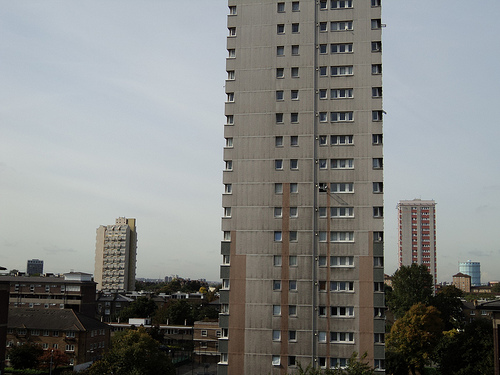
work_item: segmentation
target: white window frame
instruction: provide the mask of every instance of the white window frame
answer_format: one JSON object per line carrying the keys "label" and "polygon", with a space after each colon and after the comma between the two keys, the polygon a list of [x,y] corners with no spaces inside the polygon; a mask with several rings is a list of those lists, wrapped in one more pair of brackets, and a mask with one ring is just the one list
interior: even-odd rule
{"label": "white window frame", "polygon": [[330,165],[331,169],[354,169],[354,159],[348,158],[350,159],[330,159]]}
{"label": "white window frame", "polygon": [[353,53],[353,43],[334,43],[330,45],[330,53],[333,54],[352,53]]}
{"label": "white window frame", "polygon": [[352,231],[331,231],[330,234],[330,242],[343,243],[349,242],[348,243],[354,242],[354,232]]}
{"label": "white window frame", "polygon": [[353,30],[353,22],[352,20],[348,20],[346,21],[334,21],[330,22],[330,31],[334,32],[351,31]]}
{"label": "white window frame", "polygon": [[353,98],[353,89],[351,88],[343,88],[341,89],[331,89],[330,92],[330,98],[333,99],[340,99]]}

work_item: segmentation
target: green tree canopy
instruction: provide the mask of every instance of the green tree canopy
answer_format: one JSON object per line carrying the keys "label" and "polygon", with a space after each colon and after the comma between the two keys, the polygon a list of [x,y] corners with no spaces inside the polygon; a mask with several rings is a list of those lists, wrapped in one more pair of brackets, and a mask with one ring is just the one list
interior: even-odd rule
{"label": "green tree canopy", "polygon": [[32,344],[26,343],[19,346],[12,347],[9,351],[10,362],[13,368],[18,369],[34,369],[38,368],[39,362],[39,358],[43,353],[43,349],[39,346]]}
{"label": "green tree canopy", "polygon": [[364,353],[359,359],[357,352],[353,352],[351,356],[348,361],[348,365],[344,368],[339,367],[332,369],[323,369],[313,368],[311,364],[310,364],[304,369],[300,363],[298,363],[297,375],[373,375],[375,370],[364,361],[368,353]]}
{"label": "green tree canopy", "polygon": [[86,372],[89,375],[154,375],[158,374],[167,375],[175,375],[175,369],[170,359],[166,353],[160,349],[160,343],[152,338],[142,326],[136,330],[130,330],[118,333],[113,339],[111,349],[104,355],[102,359],[94,363]]}
{"label": "green tree canopy", "polygon": [[425,305],[429,305],[432,299],[433,291],[433,278],[425,265],[412,264],[411,266],[402,266],[396,271],[392,277],[392,290],[388,290],[386,295],[387,305],[396,318],[400,318],[414,305],[420,303]]}
{"label": "green tree canopy", "polygon": [[461,328],[465,324],[465,320],[463,312],[463,304],[460,298],[463,296],[463,292],[459,289],[452,285],[448,285],[441,289],[438,294],[432,298],[431,304],[437,308],[441,313],[441,317],[445,326],[444,330],[450,330],[454,328]]}
{"label": "green tree canopy", "polygon": [[402,354],[406,359],[409,369],[413,375],[415,375],[417,370],[421,373],[425,364],[431,360],[434,350],[440,339],[442,334],[443,324],[439,311],[433,306],[428,307],[421,303],[418,303],[410,308],[408,312],[394,323],[388,336],[386,342],[387,349]]}
{"label": "green tree canopy", "polygon": [[485,319],[477,319],[466,325],[462,331],[455,331],[447,332],[436,349],[441,375],[474,375],[493,374],[494,370],[494,351],[492,322]]}
{"label": "green tree canopy", "polygon": [[122,321],[127,320],[131,318],[144,318],[151,317],[157,309],[155,302],[147,297],[140,297],[134,301],[126,308],[122,310],[120,314],[120,318]]}

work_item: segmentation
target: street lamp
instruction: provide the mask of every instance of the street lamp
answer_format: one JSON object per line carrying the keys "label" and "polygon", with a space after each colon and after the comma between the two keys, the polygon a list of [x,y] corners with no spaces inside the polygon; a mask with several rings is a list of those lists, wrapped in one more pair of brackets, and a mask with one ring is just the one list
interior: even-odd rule
{"label": "street lamp", "polygon": [[53,354],[54,350],[52,349],[51,348],[51,353],[49,367],[49,375],[52,375],[52,371],[53,359]]}

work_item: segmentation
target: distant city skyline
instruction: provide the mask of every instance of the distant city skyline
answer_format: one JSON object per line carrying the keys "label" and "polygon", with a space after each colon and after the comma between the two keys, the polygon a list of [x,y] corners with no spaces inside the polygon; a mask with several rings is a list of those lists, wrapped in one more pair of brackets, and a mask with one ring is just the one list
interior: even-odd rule
{"label": "distant city skyline", "polygon": [[[64,273],[72,269],[93,274],[96,226],[120,216],[135,217],[140,224],[137,254],[137,277],[162,278],[173,273],[194,279],[218,280],[220,263],[222,171],[225,63],[228,7],[226,0],[198,1],[190,9],[191,25],[186,25],[186,6],[183,2],[122,1],[119,8],[115,3],[89,0],[84,3],[38,2],[3,2],[0,17],[1,84],[0,136],[0,249],[3,267],[23,270],[29,258],[43,259],[46,272]],[[384,0],[383,17],[384,111],[385,270],[390,275],[397,269],[397,201],[419,198],[437,201],[438,280],[451,282],[460,262],[470,259],[481,263],[482,282],[499,279],[500,247],[494,235],[499,223],[500,165],[499,90],[500,72],[497,67],[500,51],[499,1],[485,0],[479,8],[451,0],[410,2]],[[458,27],[479,19],[473,27]]]}

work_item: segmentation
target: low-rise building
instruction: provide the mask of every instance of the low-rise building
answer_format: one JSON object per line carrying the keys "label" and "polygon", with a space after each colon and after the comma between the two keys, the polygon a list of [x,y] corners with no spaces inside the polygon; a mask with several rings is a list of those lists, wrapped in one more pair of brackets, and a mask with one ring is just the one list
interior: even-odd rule
{"label": "low-rise building", "polygon": [[97,310],[98,318],[102,321],[107,323],[112,322],[118,321],[118,317],[123,309],[129,306],[130,303],[134,301],[133,299],[118,293],[98,293],[97,300]]}
{"label": "low-rise building", "polygon": [[470,293],[471,291],[471,276],[460,272],[454,275],[453,276],[453,280],[452,285],[461,290],[465,293]]}
{"label": "low-rise building", "polygon": [[71,309],[47,309],[11,308],[9,312],[7,332],[7,352],[12,346],[28,343],[40,345],[44,350],[57,349],[65,352],[68,356],[72,365],[93,361],[99,358],[110,345],[110,327],[98,320],[76,312]]}
{"label": "low-rise building", "polygon": [[63,277],[37,277],[15,276],[0,276],[0,281],[5,281],[10,283],[10,289],[9,306],[13,308],[56,309],[63,309],[68,308],[92,317],[96,316],[96,284],[92,279],[92,274],[77,272],[64,273]]}
{"label": "low-rise building", "polygon": [[200,363],[217,363],[219,359],[218,350],[218,341],[221,336],[221,328],[219,328],[218,320],[211,321],[198,321],[194,322],[193,331],[194,361]]}

